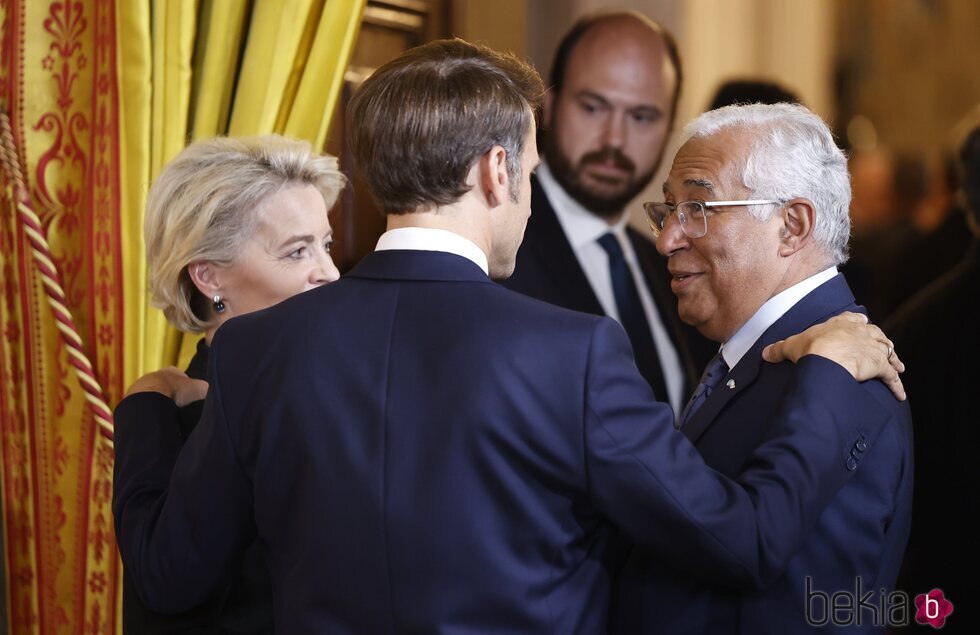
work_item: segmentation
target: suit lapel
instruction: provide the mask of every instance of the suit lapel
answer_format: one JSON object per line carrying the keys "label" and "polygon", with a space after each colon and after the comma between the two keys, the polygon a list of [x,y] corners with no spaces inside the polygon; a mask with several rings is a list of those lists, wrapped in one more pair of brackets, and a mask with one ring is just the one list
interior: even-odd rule
{"label": "suit lapel", "polygon": [[803,298],[778,320],[768,328],[736,365],[722,380],[702,406],[694,414],[689,422],[681,428],[684,433],[694,444],[708,430],[728,403],[738,394],[749,388],[757,378],[763,361],[761,357],[762,351],[768,345],[798,333],[845,310],[864,312],[863,308],[854,304],[854,297],[843,276],[839,274]]}
{"label": "suit lapel", "polygon": [[737,393],[746,389],[754,382],[758,374],[761,359],[752,356],[751,349],[742,359],[719,383],[708,398],[681,429],[684,434],[694,443],[699,439],[715,420],[721,411]]}
{"label": "suit lapel", "polygon": [[552,206],[536,177],[532,177],[532,217],[528,224],[525,244],[530,248],[523,251],[525,256],[535,260],[538,269],[542,271],[562,300],[559,304],[567,308],[597,315],[605,314],[559,222]]}

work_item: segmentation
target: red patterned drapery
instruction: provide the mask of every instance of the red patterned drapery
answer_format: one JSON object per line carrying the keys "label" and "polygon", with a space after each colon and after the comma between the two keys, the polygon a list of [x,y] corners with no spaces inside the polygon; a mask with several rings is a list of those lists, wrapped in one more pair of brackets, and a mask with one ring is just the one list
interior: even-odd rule
{"label": "red patterned drapery", "polygon": [[[50,632],[114,632],[118,565],[111,525],[112,446],[98,431],[47,302],[41,275],[33,262],[29,240],[18,221],[12,174],[4,173],[0,249],[2,289],[0,296],[0,414],[2,418],[4,556],[7,576],[8,628],[11,633]],[[38,216],[63,286],[66,300],[100,384],[112,404],[122,395],[124,342],[120,207],[116,4],[112,1],[8,1],[0,4],[2,27],[0,58],[0,104],[9,115],[14,144],[31,204]]]}
{"label": "red patterned drapery", "polygon": [[[176,361],[181,339],[147,303],[141,227],[144,196],[154,173],[193,136],[279,132],[307,139],[322,147],[366,0],[0,0],[0,108],[9,116],[11,149],[0,163],[0,280],[0,477],[4,611],[0,609],[0,633],[119,633],[120,571],[111,518],[112,445],[85,398],[97,393],[114,405],[138,374]],[[60,291],[76,335],[68,335],[65,316],[48,304]],[[97,390],[82,382],[76,371],[90,363]],[[36,213],[37,232],[22,222],[27,207]],[[51,255],[37,254],[38,239],[45,241]],[[254,76],[263,70],[263,82],[235,80]],[[61,289],[49,277],[56,272]],[[65,345],[77,336],[77,346]]]}

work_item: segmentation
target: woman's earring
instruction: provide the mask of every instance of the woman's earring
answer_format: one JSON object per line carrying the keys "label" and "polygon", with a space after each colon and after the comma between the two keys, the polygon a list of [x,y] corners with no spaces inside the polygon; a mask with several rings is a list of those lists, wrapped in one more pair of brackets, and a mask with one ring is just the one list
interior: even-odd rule
{"label": "woman's earring", "polygon": [[223,313],[226,307],[220,295],[213,295],[213,307],[216,313]]}

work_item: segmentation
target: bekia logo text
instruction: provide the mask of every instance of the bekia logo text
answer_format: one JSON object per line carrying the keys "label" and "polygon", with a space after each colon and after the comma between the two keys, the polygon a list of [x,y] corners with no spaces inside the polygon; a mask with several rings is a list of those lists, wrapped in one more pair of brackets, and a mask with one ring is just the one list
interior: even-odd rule
{"label": "bekia logo text", "polygon": [[880,627],[891,626],[904,626],[910,624],[910,615],[914,614],[915,622],[938,629],[942,628],[954,607],[939,588],[916,596],[913,603],[906,592],[881,590],[876,594],[874,589],[865,590],[861,576],[855,579],[854,590],[842,590],[831,593],[814,588],[812,579],[809,575],[805,579],[805,595],[806,601],[805,614],[807,623],[812,626],[824,626],[830,624],[837,626],[859,626],[867,624]]}

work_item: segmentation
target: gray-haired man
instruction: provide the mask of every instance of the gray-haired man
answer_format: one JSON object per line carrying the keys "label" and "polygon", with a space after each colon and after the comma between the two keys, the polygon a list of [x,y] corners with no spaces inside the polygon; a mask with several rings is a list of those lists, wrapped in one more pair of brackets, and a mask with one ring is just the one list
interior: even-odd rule
{"label": "gray-haired man", "polygon": [[[681,429],[711,467],[734,478],[745,471],[778,406],[776,400],[792,382],[797,370],[790,364],[763,364],[762,348],[846,311],[861,311],[837,266],[847,259],[850,190],[846,161],[823,121],[801,105],[757,105],[728,107],[706,113],[688,125],[664,189],[664,202],[645,205],[669,269],[681,319],[722,345],[679,419]],[[890,420],[875,438],[857,439],[851,447],[841,448],[841,461],[856,474],[822,512],[799,551],[773,586],[753,593],[703,585],[679,570],[670,570],[640,551],[635,551],[623,574],[613,624],[619,632],[794,633],[825,624],[879,626],[888,622],[878,591],[894,586],[909,531],[912,487],[911,420],[907,404],[895,401],[881,382],[867,382],[864,393],[846,405],[856,412],[886,412]],[[838,610],[830,598],[840,591],[853,598],[850,610]]]}

